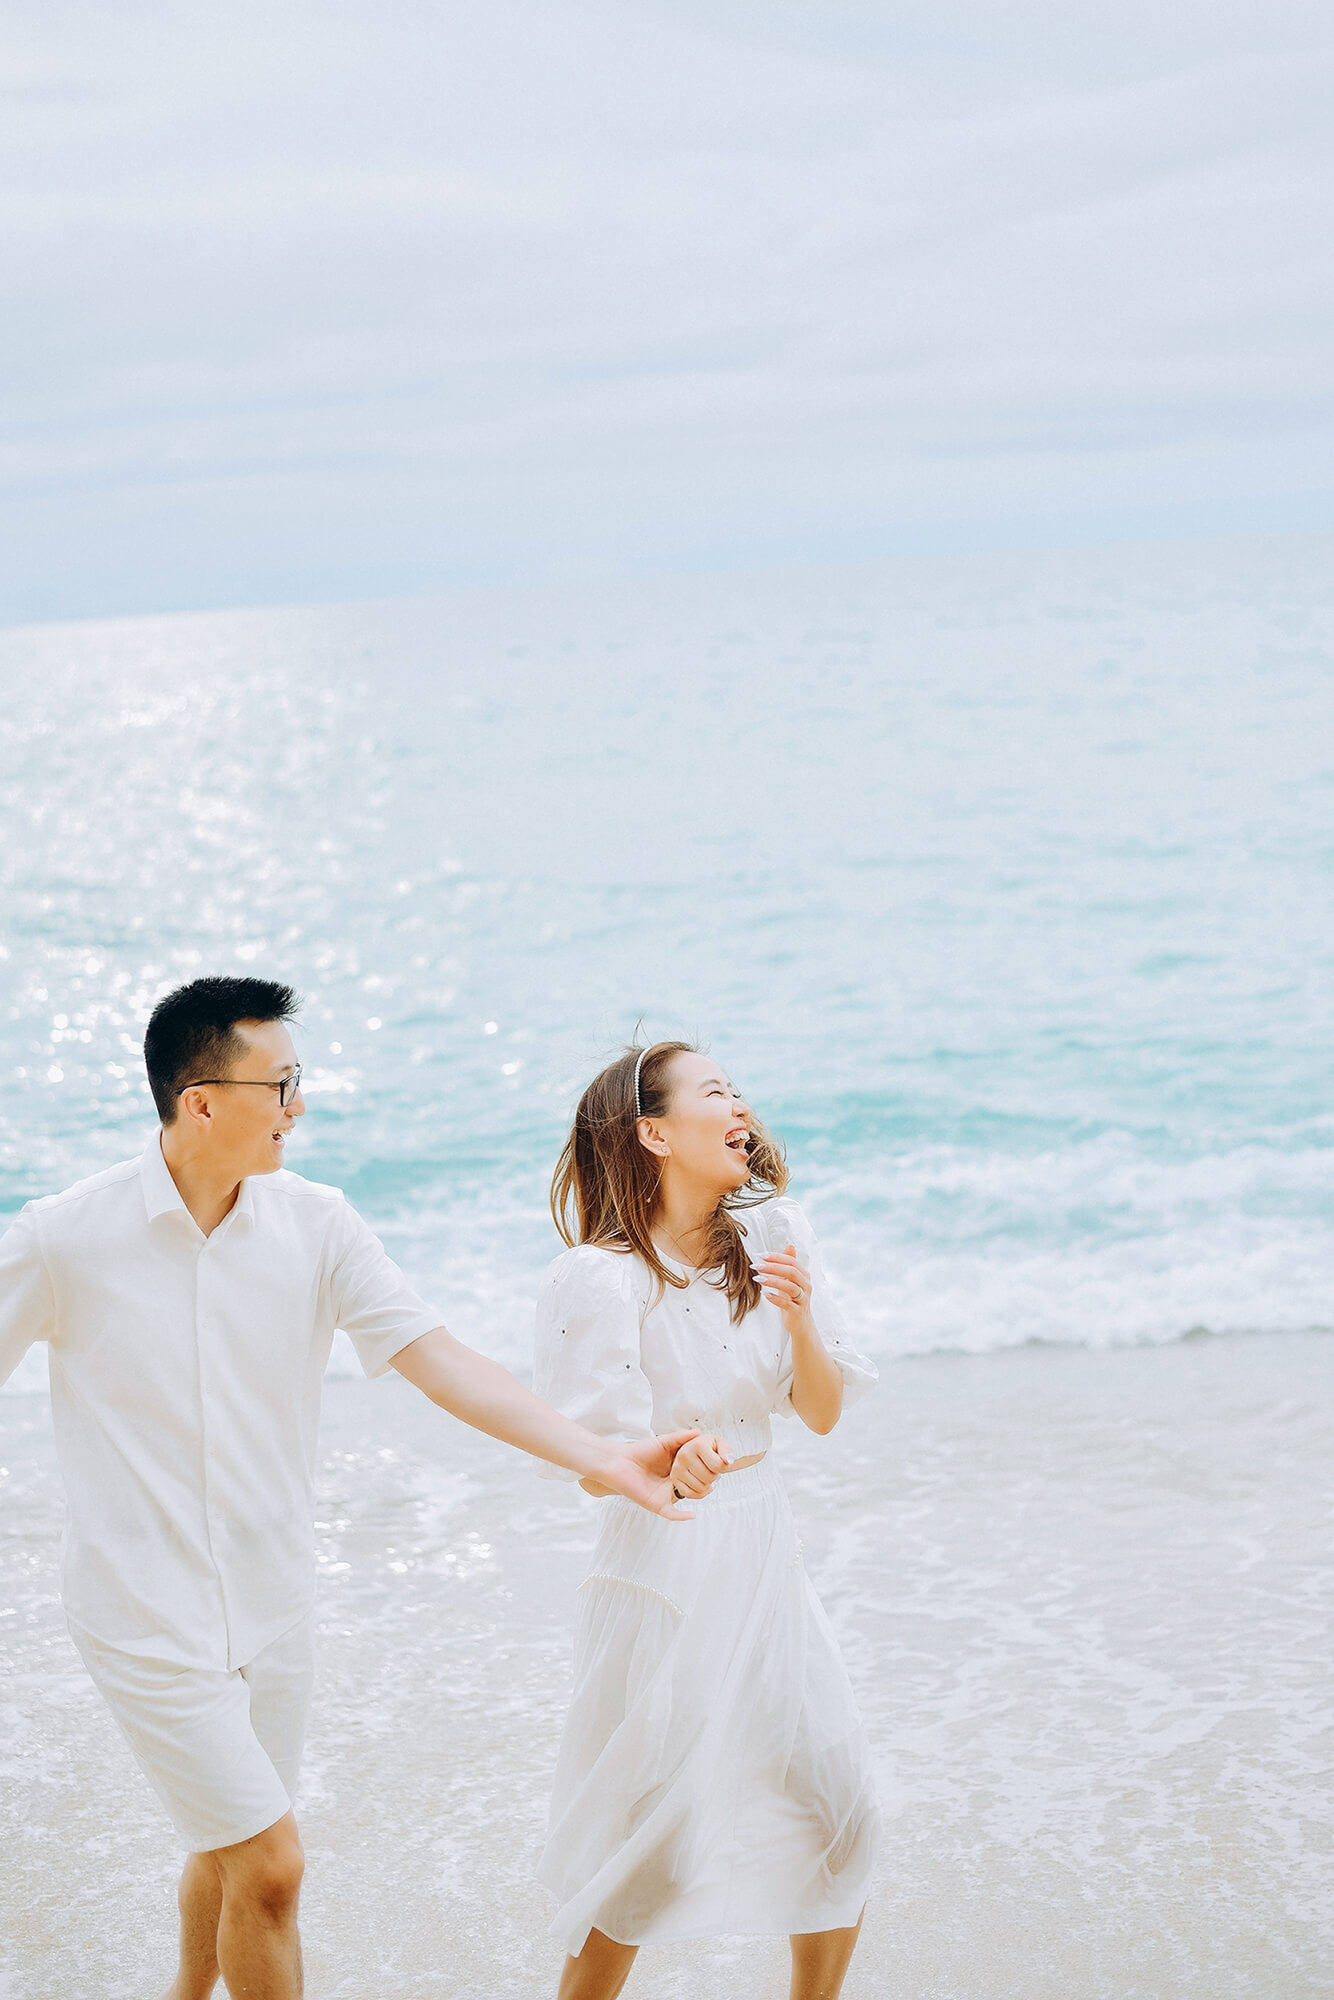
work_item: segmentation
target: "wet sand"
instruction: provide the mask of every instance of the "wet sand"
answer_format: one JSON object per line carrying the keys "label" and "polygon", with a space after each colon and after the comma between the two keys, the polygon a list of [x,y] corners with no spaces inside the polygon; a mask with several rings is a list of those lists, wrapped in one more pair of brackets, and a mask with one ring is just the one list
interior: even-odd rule
{"label": "wet sand", "polygon": [[[1046,1349],[901,1361],[829,1441],[779,1434],[812,1574],[841,1633],[878,1753],[888,1811],[884,1860],[846,2000],[1242,2000],[1334,1995],[1334,1570],[1330,1558],[1334,1465],[1334,1335],[1246,1336],[1113,1352]],[[531,1879],[568,1678],[570,1602],[595,1503],[536,1481],[525,1462],[447,1422],[396,1381],[329,1383],[323,1444],[319,1687],[301,1814],[309,1862],[303,1914],[310,2000],[444,2000],[553,1994],[559,1955],[545,1935],[550,1905]],[[0,1997],[22,2000],[156,2000],[171,1971],[175,1840],[83,1674],[55,1602],[59,1495],[43,1398],[0,1399],[0,1848]],[[787,1992],[782,1941],[722,1940],[645,1952],[627,1991],[641,2000],[780,2000]]]}

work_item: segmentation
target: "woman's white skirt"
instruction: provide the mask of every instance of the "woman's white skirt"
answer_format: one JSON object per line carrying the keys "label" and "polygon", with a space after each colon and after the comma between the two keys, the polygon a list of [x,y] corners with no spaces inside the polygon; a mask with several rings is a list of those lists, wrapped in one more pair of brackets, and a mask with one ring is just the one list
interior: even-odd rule
{"label": "woman's white skirt", "polygon": [[620,1498],[603,1500],[600,1532],[589,1575],[580,1588],[574,1690],[558,1759],[548,1838],[538,1876],[561,1902],[552,1932],[577,1956],[592,1927],[627,1945],[720,1934],[813,1932],[855,1924],[866,1898],[879,1828],[869,1749],[834,1635],[803,1568],[788,1500],[769,1457],[720,1478],[690,1524],[671,1524]]}

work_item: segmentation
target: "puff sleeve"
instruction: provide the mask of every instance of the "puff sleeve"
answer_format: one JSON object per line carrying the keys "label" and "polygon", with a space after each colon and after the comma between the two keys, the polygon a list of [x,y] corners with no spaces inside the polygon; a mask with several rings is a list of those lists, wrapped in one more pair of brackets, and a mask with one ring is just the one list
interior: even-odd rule
{"label": "puff sleeve", "polygon": [[[843,1313],[828,1284],[817,1239],[806,1216],[796,1202],[781,1196],[765,1206],[765,1250],[781,1250],[790,1241],[812,1278],[811,1314],[825,1347],[839,1367],[843,1380],[843,1408],[848,1408],[878,1382],[878,1372],[873,1362],[853,1348]],[[794,1415],[791,1399],[793,1372],[790,1344],[785,1340],[774,1405],[775,1413],[786,1416]]]}
{"label": "puff sleeve", "polygon": [[[559,1411],[601,1437],[629,1442],[653,1436],[653,1396],[640,1359],[640,1311],[628,1256],[582,1244],[558,1256],[545,1275],[537,1300],[534,1391]],[[538,1476],[573,1481],[577,1473],[539,1461]]]}

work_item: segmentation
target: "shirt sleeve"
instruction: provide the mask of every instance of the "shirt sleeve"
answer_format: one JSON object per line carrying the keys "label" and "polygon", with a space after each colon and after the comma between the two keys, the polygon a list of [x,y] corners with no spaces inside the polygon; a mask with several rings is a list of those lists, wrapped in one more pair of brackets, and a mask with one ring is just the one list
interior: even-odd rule
{"label": "shirt sleeve", "polygon": [[25,1208],[0,1239],[0,1384],[10,1377],[31,1344],[52,1339],[55,1329],[54,1294],[40,1246],[35,1219],[30,1208]]}
{"label": "shirt sleeve", "polygon": [[[601,1437],[629,1442],[653,1436],[653,1395],[641,1365],[639,1304],[632,1283],[629,1256],[580,1245],[557,1258],[546,1274],[537,1300],[534,1381],[535,1392],[563,1414]],[[579,1477],[573,1470],[538,1462],[538,1477],[572,1480]]]}
{"label": "shirt sleeve", "polygon": [[[795,1201],[784,1199],[774,1202],[767,1228],[766,1250],[780,1249],[792,1242],[812,1279],[811,1312],[818,1334],[842,1373],[844,1410],[849,1407],[878,1382],[878,1372],[874,1363],[853,1347],[844,1316],[827,1280],[817,1239],[804,1213]],[[774,1404],[776,1414],[794,1416],[791,1393],[794,1372],[789,1340],[785,1339]]]}
{"label": "shirt sleeve", "polygon": [[350,1336],[366,1376],[373,1378],[385,1373],[393,1357],[413,1341],[444,1324],[444,1315],[418,1295],[385,1251],[379,1239],[350,1205],[343,1201],[333,1236],[333,1263],[329,1280],[334,1322]]}

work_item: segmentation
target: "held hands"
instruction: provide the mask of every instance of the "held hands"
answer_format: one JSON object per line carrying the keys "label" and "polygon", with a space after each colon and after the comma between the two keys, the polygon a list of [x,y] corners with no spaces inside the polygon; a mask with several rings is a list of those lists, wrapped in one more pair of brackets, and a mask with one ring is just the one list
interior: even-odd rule
{"label": "held hands", "polygon": [[760,1285],[764,1297],[778,1308],[789,1336],[814,1331],[810,1310],[812,1283],[810,1275],[798,1258],[795,1245],[790,1244],[781,1252],[772,1252],[754,1262],[751,1268]]}
{"label": "held hands", "polygon": [[717,1436],[694,1436],[677,1450],[671,1469],[671,1483],[674,1491],[684,1498],[696,1499],[704,1496],[710,1489],[716,1477],[728,1467],[731,1455],[727,1445]]}
{"label": "held hands", "polygon": [[[677,1458],[697,1436],[693,1431],[681,1431],[661,1437],[654,1437],[623,1446],[598,1468],[592,1479],[583,1481],[587,1490],[619,1493],[651,1511],[672,1520],[692,1519],[692,1513],[678,1509],[673,1483],[683,1495],[688,1489],[674,1474]],[[695,1496],[707,1490],[711,1480],[690,1490]]]}

